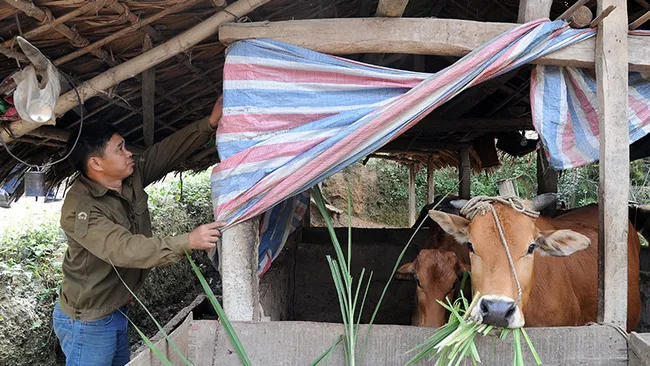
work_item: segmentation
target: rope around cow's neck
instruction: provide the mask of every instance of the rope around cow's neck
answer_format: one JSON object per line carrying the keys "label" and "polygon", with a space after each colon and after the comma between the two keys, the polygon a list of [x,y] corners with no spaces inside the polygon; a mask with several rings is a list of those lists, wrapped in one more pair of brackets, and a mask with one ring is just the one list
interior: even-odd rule
{"label": "rope around cow's neck", "polygon": [[509,196],[505,197],[501,196],[497,197],[477,196],[468,201],[460,211],[461,214],[471,221],[478,214],[485,215],[489,209],[493,216],[510,265],[511,272],[514,278],[517,288],[517,298],[513,306],[517,306],[521,299],[522,295],[522,291],[509,248],[500,221],[492,203],[496,202],[511,206],[514,210],[518,212],[534,218],[539,217],[540,213],[526,207],[521,199],[515,196]]}

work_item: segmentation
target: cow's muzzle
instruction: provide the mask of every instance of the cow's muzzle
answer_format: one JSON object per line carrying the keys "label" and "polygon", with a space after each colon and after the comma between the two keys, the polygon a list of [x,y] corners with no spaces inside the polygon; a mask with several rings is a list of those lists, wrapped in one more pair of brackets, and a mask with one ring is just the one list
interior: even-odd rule
{"label": "cow's muzzle", "polygon": [[488,324],[500,327],[509,328],[516,328],[523,327],[524,323],[523,315],[512,299],[502,296],[483,296],[472,310],[471,315],[471,319],[478,323]]}

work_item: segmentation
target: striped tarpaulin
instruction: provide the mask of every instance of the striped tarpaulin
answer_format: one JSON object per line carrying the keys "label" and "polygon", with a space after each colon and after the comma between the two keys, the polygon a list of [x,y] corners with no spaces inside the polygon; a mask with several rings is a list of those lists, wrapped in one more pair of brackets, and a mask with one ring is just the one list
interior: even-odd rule
{"label": "striped tarpaulin", "polygon": [[[533,68],[530,93],[534,127],[539,134],[545,148],[549,162],[554,169],[561,170],[581,166],[598,161],[600,150],[597,90],[595,70],[590,70],[539,65]],[[628,97],[628,119],[630,144],[650,133],[650,74],[634,72],[629,74]],[[634,35],[649,35],[647,32],[634,31]]]}
{"label": "striped tarpaulin", "polygon": [[[520,26],[493,39],[447,68],[435,74],[429,74],[383,68],[322,54],[276,41],[260,39],[237,42],[228,49],[224,66],[223,87],[224,104],[223,117],[217,132],[217,144],[221,162],[212,172],[212,193],[215,218],[230,226],[258,215],[293,197],[386,144],[417,123],[422,117],[469,87],[514,69],[532,60],[593,36],[596,31],[571,29],[562,21],[537,20]],[[270,259],[277,253],[277,248],[269,247]],[[301,214],[299,209],[294,211],[293,221]],[[260,253],[260,259],[264,260],[266,253]],[[292,225],[279,225],[290,230]]]}

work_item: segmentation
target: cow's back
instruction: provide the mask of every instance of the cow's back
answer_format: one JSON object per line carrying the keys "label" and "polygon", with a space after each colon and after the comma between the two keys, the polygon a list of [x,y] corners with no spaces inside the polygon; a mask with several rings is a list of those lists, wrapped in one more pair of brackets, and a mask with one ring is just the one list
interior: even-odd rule
{"label": "cow's back", "polygon": [[[591,241],[591,245],[586,249],[575,253],[567,257],[542,256],[536,252],[533,283],[527,307],[524,311],[527,326],[574,326],[583,325],[589,322],[597,322],[598,253],[598,206],[590,205],[572,211],[553,219],[540,217],[536,223],[540,230],[550,230],[569,229],[587,236]],[[639,267],[639,239],[633,227],[628,223],[628,331],[635,329],[640,317]]]}

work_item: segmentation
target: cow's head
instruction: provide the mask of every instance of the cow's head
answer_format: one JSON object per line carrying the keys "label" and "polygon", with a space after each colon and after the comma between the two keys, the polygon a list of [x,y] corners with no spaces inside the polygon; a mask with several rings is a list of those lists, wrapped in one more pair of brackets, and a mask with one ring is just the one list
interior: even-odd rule
{"label": "cow's head", "polygon": [[415,261],[401,265],[396,274],[396,279],[409,280],[417,282],[417,310],[413,320],[414,325],[434,327],[442,327],[447,321],[446,311],[437,301],[446,302],[446,298],[453,302],[454,286],[461,273],[467,270],[465,265],[458,259],[455,253],[449,251],[437,249],[423,249],[419,253]]}
{"label": "cow's head", "polygon": [[[428,214],[435,221],[459,243],[467,246],[470,251],[470,261],[474,291],[480,293],[481,297],[471,312],[471,319],[477,322],[512,328],[523,327],[525,320],[522,309],[526,308],[531,288],[535,255],[566,256],[589,247],[590,239],[583,235],[570,230],[558,230],[542,231],[536,225],[536,219],[514,209],[510,205],[494,202],[493,206],[500,222],[522,290],[521,302],[515,306],[515,300],[518,296],[517,287],[501,237],[491,210],[485,210],[475,215],[471,221],[459,216],[433,210]],[[534,211],[540,211],[554,201],[552,196],[542,195],[531,201],[523,203]]]}

